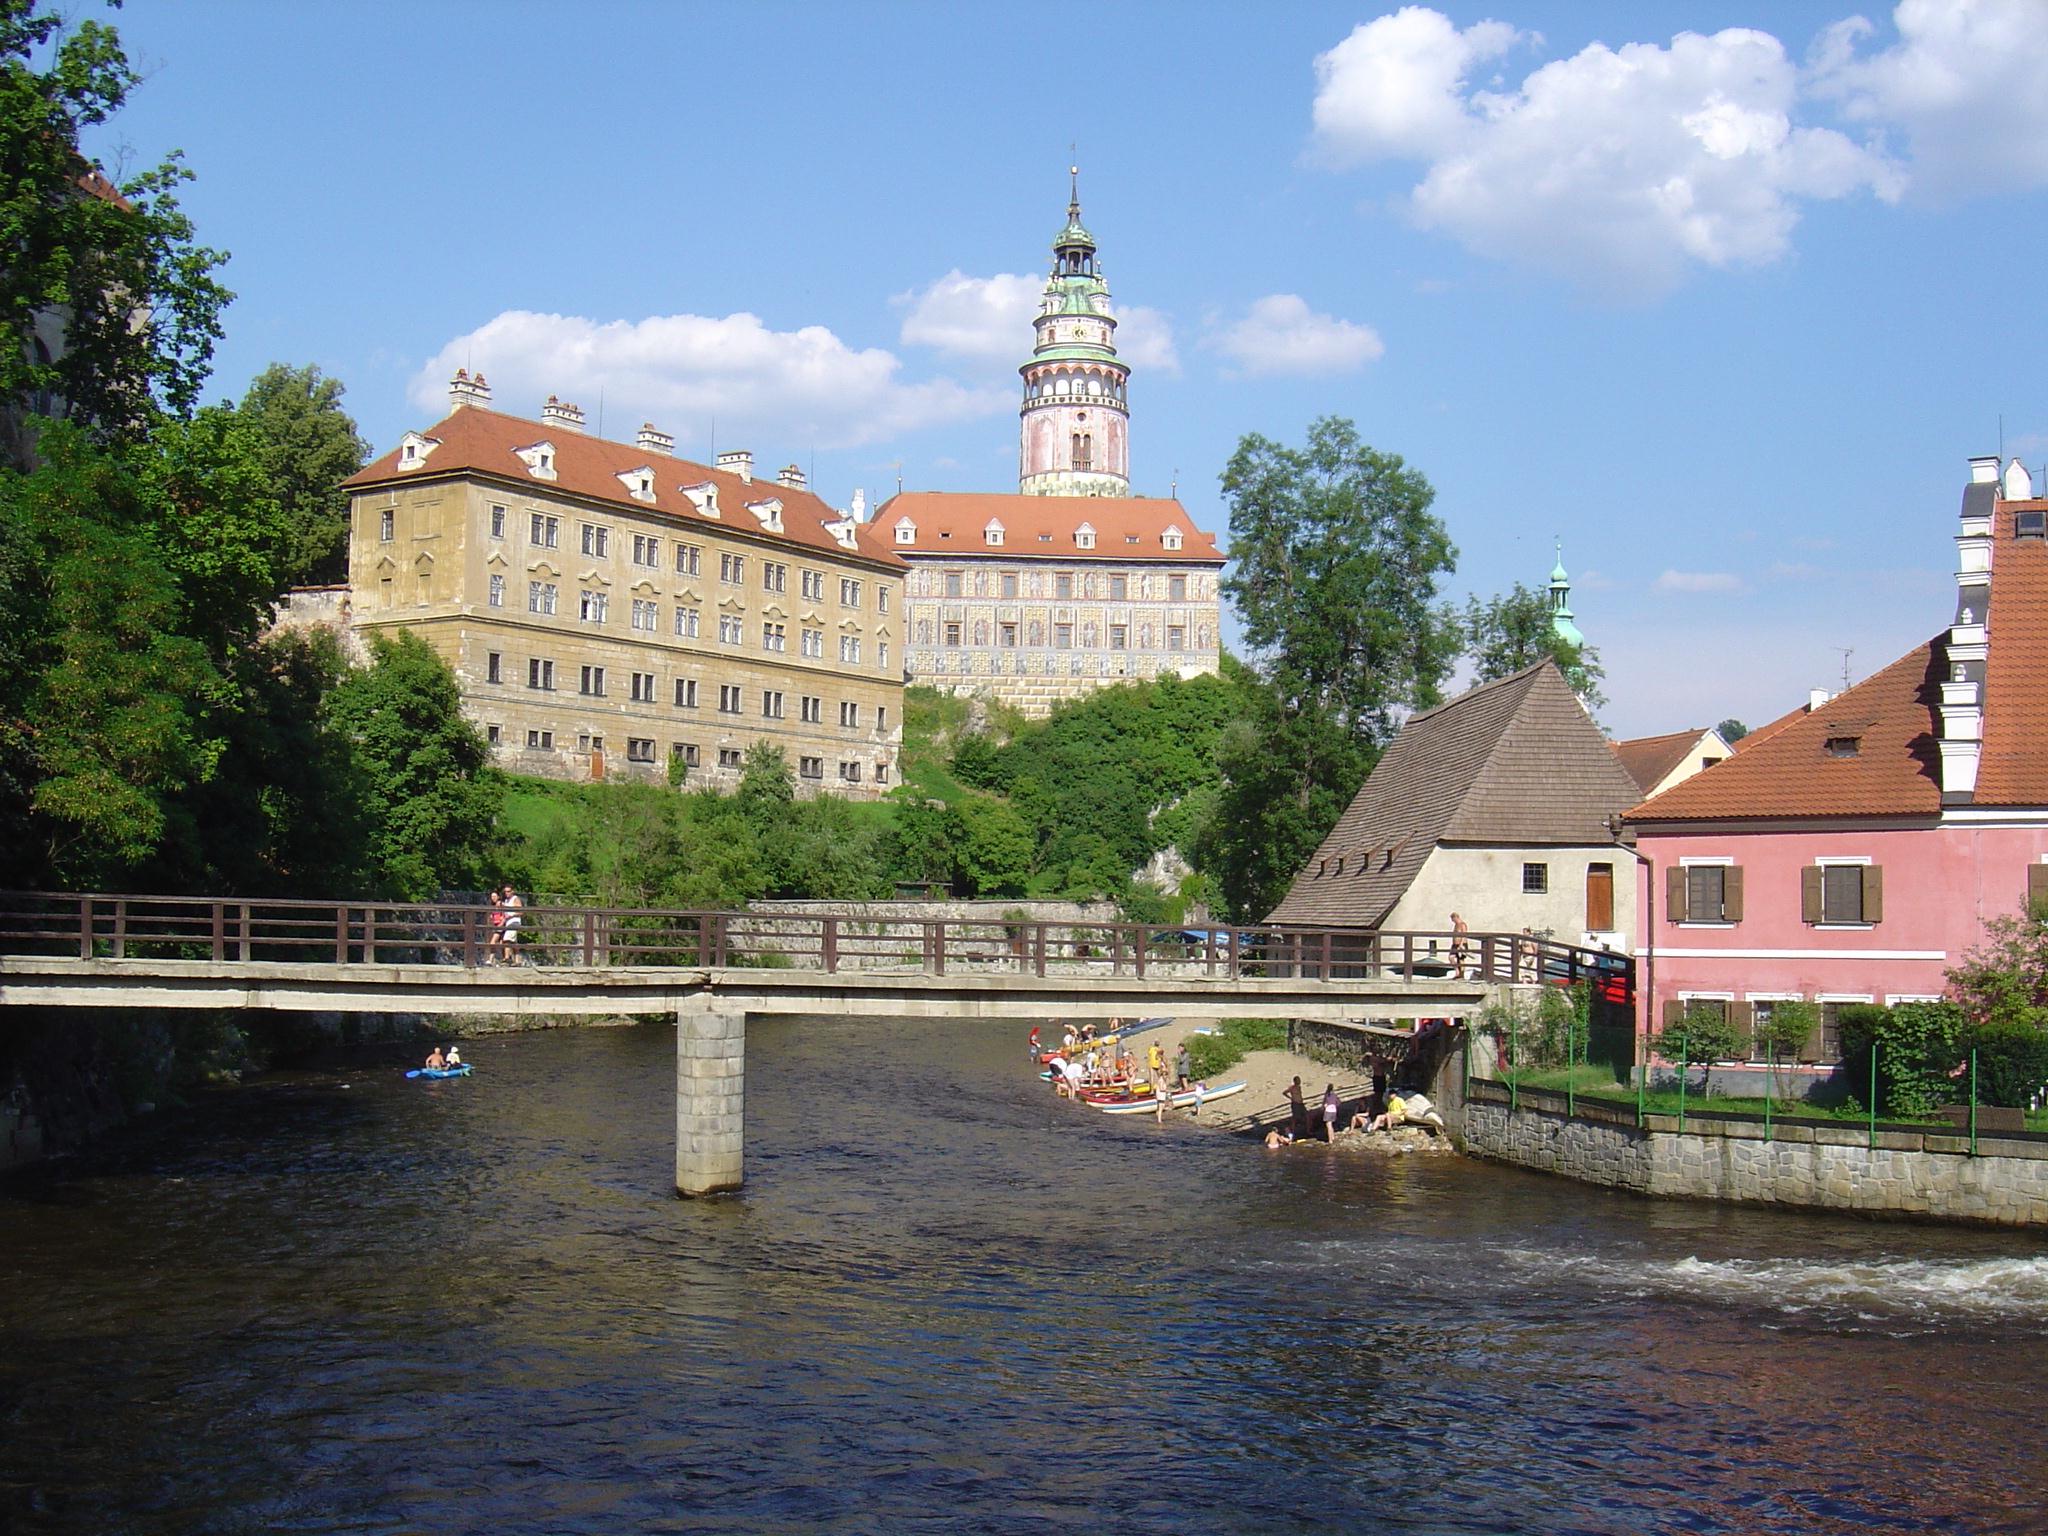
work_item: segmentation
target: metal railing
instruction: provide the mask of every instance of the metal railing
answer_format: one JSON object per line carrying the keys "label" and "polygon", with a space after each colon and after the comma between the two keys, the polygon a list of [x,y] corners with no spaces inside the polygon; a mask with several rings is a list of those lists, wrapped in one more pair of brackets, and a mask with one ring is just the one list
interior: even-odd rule
{"label": "metal railing", "polygon": [[1128,922],[897,918],[872,912],[772,914],[743,911],[597,907],[556,902],[524,906],[509,941],[490,907],[461,897],[430,903],[221,898],[100,893],[0,893],[0,954],[59,955],[83,959],[485,966],[494,963],[586,968],[650,966],[791,968],[826,971],[909,971],[935,975],[992,970],[1034,975],[1097,974],[1132,977],[1352,981],[1452,980],[1567,985],[1586,979],[1619,1002],[1633,999],[1633,962],[1627,957],[1522,935],[1367,931],[1296,924],[1202,929]]}

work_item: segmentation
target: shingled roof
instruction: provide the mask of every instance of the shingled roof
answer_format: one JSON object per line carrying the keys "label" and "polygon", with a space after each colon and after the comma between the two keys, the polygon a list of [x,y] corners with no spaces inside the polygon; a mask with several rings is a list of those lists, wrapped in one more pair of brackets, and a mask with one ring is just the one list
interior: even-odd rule
{"label": "shingled roof", "polygon": [[1990,593],[1982,752],[1973,799],[1975,805],[2048,806],[2048,540],[2017,538],[2013,521],[2020,512],[2048,513],[2048,499],[2000,501]]}
{"label": "shingled roof", "polygon": [[1552,660],[1478,687],[1408,721],[1268,920],[1378,927],[1439,845],[1581,846],[1612,841],[1605,819],[1634,802],[1640,793]]}

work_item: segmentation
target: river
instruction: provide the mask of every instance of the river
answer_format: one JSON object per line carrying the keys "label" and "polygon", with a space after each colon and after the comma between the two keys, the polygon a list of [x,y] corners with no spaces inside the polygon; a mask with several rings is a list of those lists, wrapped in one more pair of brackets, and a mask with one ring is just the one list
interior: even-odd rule
{"label": "river", "polygon": [[671,1196],[673,1032],[593,1029],[476,1040],[473,1079],[407,1083],[387,1056],[281,1075],[0,1187],[0,1527],[12,1532],[1051,1532],[1101,1525],[1123,1532],[1771,1532],[2042,1531],[2048,1246],[2033,1236],[1647,1201],[1460,1159],[1284,1151],[1056,1104],[1024,1068],[1021,1028],[834,1022],[756,1024],[749,1042],[747,1187],[742,1197],[685,1203]]}

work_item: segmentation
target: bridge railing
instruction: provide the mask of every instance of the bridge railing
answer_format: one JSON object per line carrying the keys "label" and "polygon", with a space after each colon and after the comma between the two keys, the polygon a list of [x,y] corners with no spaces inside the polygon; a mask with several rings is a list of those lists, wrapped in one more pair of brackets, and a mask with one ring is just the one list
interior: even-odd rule
{"label": "bridge railing", "polygon": [[1378,931],[1303,925],[1196,928],[1121,922],[901,918],[861,912],[786,914],[544,904],[523,907],[514,926],[496,927],[492,909],[470,900],[435,903],[332,902],[91,893],[0,893],[0,954],[62,955],[85,959],[479,966],[516,963],[552,967],[764,967],[850,972],[1097,974],[1143,978],[1268,978],[1343,981],[1444,979],[1563,984],[1589,979],[1610,1002],[1633,1000],[1633,962],[1625,956],[1520,934]]}

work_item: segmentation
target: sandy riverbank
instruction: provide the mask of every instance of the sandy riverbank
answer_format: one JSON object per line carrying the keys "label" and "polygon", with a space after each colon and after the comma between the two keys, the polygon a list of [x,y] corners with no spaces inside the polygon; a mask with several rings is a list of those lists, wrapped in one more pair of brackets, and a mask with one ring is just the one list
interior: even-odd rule
{"label": "sandy riverbank", "polygon": [[[1169,1121],[1213,1132],[1245,1134],[1248,1121],[1263,1127],[1288,1123],[1286,1088],[1299,1075],[1317,1146],[1322,1144],[1321,1102],[1326,1087],[1335,1084],[1343,1103],[1338,1125],[1347,1126],[1370,1092],[1370,1082],[1337,1073],[1328,1065],[1283,1049],[1251,1052],[1236,1065],[1209,1082],[1213,1085],[1243,1080],[1245,1091],[1209,1107],[1200,1117],[1187,1110],[1169,1111]],[[1419,1128],[1405,1128],[1397,1132],[1359,1133],[1340,1130],[1335,1143],[1337,1150],[1350,1149],[1382,1153],[1455,1152],[1449,1136]],[[1193,1022],[1145,1032],[1132,1039],[1132,1048],[1142,1057],[1145,1047],[1157,1039],[1171,1061],[1181,1042],[1203,1026]]]}

